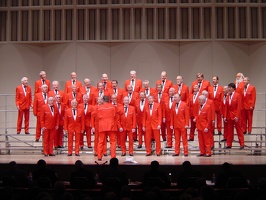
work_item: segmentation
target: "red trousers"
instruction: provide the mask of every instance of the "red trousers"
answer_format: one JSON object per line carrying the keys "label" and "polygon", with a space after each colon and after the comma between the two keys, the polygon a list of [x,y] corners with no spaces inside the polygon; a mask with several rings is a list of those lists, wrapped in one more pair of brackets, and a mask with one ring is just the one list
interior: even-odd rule
{"label": "red trousers", "polygon": [[83,147],[84,145],[84,134],[86,136],[87,144],[88,147],[91,147],[91,127],[85,126],[85,133],[81,134],[80,141],[80,147]]}
{"label": "red trousers", "polygon": [[98,151],[98,158],[101,159],[104,153],[104,149],[106,146],[106,140],[107,136],[109,136],[110,142],[110,148],[111,154],[111,158],[115,158],[116,156],[116,143],[117,137],[116,139],[117,132],[115,131],[107,131],[105,132],[99,132],[99,136]]}
{"label": "red trousers", "polygon": [[234,127],[235,125],[236,129],[240,145],[240,146],[244,146],[244,135],[242,131],[241,125],[241,121],[239,118],[238,122],[234,122],[236,121],[234,120],[229,119],[228,122],[228,137],[225,139],[227,139],[226,143],[227,141],[227,146],[230,147],[232,146],[232,142],[234,137]]}
{"label": "red trousers", "polygon": [[199,142],[200,154],[205,155],[211,155],[211,149],[210,138],[210,134],[213,134],[209,132],[211,131],[206,132],[198,130],[198,138]]}
{"label": "red trousers", "polygon": [[225,122],[224,120],[224,132],[223,136],[224,134],[224,139],[227,139],[228,135],[228,122],[227,121]]}
{"label": "red trousers", "polygon": [[216,125],[218,132],[221,132],[222,128],[222,118],[220,112],[221,111],[215,111],[216,121]]}
{"label": "red trousers", "polygon": [[152,152],[151,146],[152,134],[153,134],[155,140],[156,146],[156,154],[161,154],[161,150],[160,135],[160,130],[156,129],[155,130],[149,129],[151,130],[146,130],[146,142],[145,144],[146,148],[146,152],[147,154],[151,154]]}
{"label": "red trousers", "polygon": [[47,129],[43,131],[43,137],[44,141],[43,142],[44,154],[46,155],[53,154],[54,142],[55,129]]}
{"label": "red trousers", "polygon": [[129,154],[133,154],[133,144],[134,142],[133,137],[133,133],[132,131],[124,130],[124,131],[120,133],[121,142],[121,146],[122,154],[126,153],[126,143],[127,135],[129,140],[128,146],[129,144],[128,148]]}
{"label": "red trousers", "polygon": [[166,121],[165,125],[166,123],[166,127],[167,135],[166,133],[167,137],[166,135],[167,139],[166,137],[167,145],[168,147],[172,147],[172,141],[173,133],[173,129],[170,128],[170,121]]}
{"label": "red trousers", "polygon": [[37,116],[36,125],[36,139],[40,139],[41,133],[41,123],[40,116]]}
{"label": "red trousers", "polygon": [[253,114],[253,108],[252,110],[248,109],[242,109],[241,112],[241,116],[242,128],[242,132],[246,132],[251,133],[252,131]]}
{"label": "red trousers", "polygon": [[161,126],[161,133],[163,141],[166,141],[166,123],[163,123],[162,121]]}
{"label": "red trousers", "polygon": [[25,128],[25,133],[27,132],[28,134],[29,130],[29,109],[25,109],[23,110],[18,110],[17,126],[17,133],[20,132],[21,132],[22,127],[22,123],[23,117],[24,115],[24,125],[25,123],[24,130]]}
{"label": "red trousers", "polygon": [[72,132],[68,131],[68,154],[72,154],[73,148],[73,139],[75,136],[75,154],[79,154],[80,144],[80,137],[81,133],[79,132]]}
{"label": "red trousers", "polygon": [[54,141],[54,147],[58,147],[59,146],[63,147],[63,126],[61,125],[60,124],[57,130],[55,130]]}
{"label": "red trousers", "polygon": [[143,143],[143,135],[144,137],[144,145],[145,143],[145,139],[146,141],[145,137],[145,133],[142,128],[143,128],[143,125],[141,124],[136,125],[138,126],[137,130],[138,132],[138,143],[141,147]]}
{"label": "red trousers", "polygon": [[194,120],[194,117],[190,117],[190,125],[191,123],[190,132],[189,139],[194,140],[196,126],[196,122],[192,121]]}
{"label": "red trousers", "polygon": [[184,129],[175,128],[174,130],[175,142],[175,154],[179,154],[180,152],[180,138],[182,138],[182,141],[184,150],[184,154],[188,154],[188,146],[187,133],[187,129],[184,128]]}
{"label": "red trousers", "polygon": [[117,146],[120,147],[121,147],[121,133],[119,132],[117,132]]}
{"label": "red trousers", "polygon": [[[97,155],[98,155],[98,150],[99,138],[99,134],[98,130],[95,130],[94,137],[94,154]],[[103,154],[107,154],[107,146],[106,137],[105,139],[105,143],[103,149]]]}

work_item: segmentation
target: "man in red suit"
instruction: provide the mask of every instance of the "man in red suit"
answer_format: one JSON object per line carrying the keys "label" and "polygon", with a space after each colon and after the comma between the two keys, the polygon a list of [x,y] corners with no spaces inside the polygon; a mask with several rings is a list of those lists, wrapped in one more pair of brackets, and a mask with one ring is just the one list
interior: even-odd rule
{"label": "man in red suit", "polygon": [[50,91],[50,82],[46,77],[46,72],[44,71],[42,71],[38,74],[40,75],[40,79],[35,82],[35,90],[34,94],[41,92],[42,92],[41,86],[45,84],[46,85],[48,86],[48,91]]}
{"label": "man in red suit", "polygon": [[[95,105],[92,107],[91,120],[92,131],[94,134],[94,156],[98,156],[98,152],[99,136],[99,122],[98,109],[103,103],[103,99],[102,97],[98,97],[97,100],[97,105]],[[105,141],[103,149],[103,154],[107,156],[107,147],[106,138]]]}
{"label": "man in red suit", "polygon": [[162,84],[160,85],[162,85],[162,89],[163,93],[167,93],[167,95],[170,88],[171,88],[173,84],[172,85],[172,81],[167,79],[167,74],[164,70],[161,74],[161,79],[156,81],[156,85]]}
{"label": "man in red suit", "polygon": [[198,111],[198,112],[194,120],[196,121],[196,125],[198,132],[198,138],[199,142],[200,154],[197,156],[202,157],[200,156],[210,157],[211,155],[211,144],[210,137],[211,133],[210,132],[212,124],[212,110],[210,105],[206,103],[206,98],[204,95],[200,95],[198,99],[199,104]]}
{"label": "man in red suit", "polygon": [[126,145],[127,135],[128,137],[128,147],[129,155],[132,156],[133,156],[133,133],[137,132],[136,131],[136,114],[134,106],[130,106],[129,103],[129,98],[126,96],[125,96],[123,101],[124,103],[124,107],[123,111],[120,116],[120,123],[121,127],[119,129],[120,134],[122,155],[120,156],[126,156]]}
{"label": "man in red suit", "polygon": [[173,133],[173,129],[170,128],[171,118],[171,113],[172,105],[174,101],[174,94],[176,94],[176,92],[174,88],[172,86],[169,90],[169,96],[166,96],[164,100],[163,98],[163,104],[162,108],[163,116],[163,123],[165,123],[166,131],[166,141],[167,143],[166,148],[172,148],[172,141]]}
{"label": "man in red suit", "polygon": [[40,118],[41,122],[41,127],[43,135],[44,140],[43,144],[43,148],[44,156],[55,156],[54,152],[53,154],[54,143],[54,139],[55,133],[58,128],[59,124],[59,116],[57,110],[54,106],[54,99],[53,97],[49,97],[47,103],[48,104],[43,105],[41,109],[41,114]]}
{"label": "man in red suit", "polygon": [[108,80],[108,76],[105,72],[103,75],[102,73],[102,77],[101,81],[103,84],[103,85],[104,90],[108,90],[107,91],[111,89],[112,89],[112,84],[110,80]]}
{"label": "man in red suit", "polygon": [[41,109],[43,105],[47,103],[48,95],[48,86],[46,85],[42,85],[42,92],[38,93],[35,94],[33,108],[33,115],[37,117],[36,124],[36,142],[38,142],[40,138],[41,134],[41,122],[40,118],[41,114]]}
{"label": "man in red suit", "polygon": [[64,92],[61,90],[59,90],[59,82],[57,81],[53,81],[52,84],[52,91],[51,89],[48,93],[48,97],[55,97],[56,95],[60,95],[60,98],[62,104],[64,101]]}
{"label": "man in red suit", "polygon": [[139,97],[140,98],[135,101],[136,118],[137,126],[137,131],[136,137],[138,137],[138,148],[142,148],[143,138],[144,135],[144,144],[146,144],[146,138],[145,133],[142,129],[143,125],[143,119],[144,109],[146,105],[147,107],[148,101],[144,92],[140,92]]}
{"label": "man in red suit", "polygon": [[92,101],[92,105],[98,104],[97,103],[98,96],[99,97],[103,98],[103,96],[111,97],[110,96],[110,94],[108,90],[104,90],[104,88],[103,83],[99,82],[98,84],[97,82],[97,89],[95,90],[94,91],[92,95],[93,100]]}
{"label": "man in red suit", "polygon": [[77,156],[81,156],[79,155],[80,145],[80,138],[82,133],[84,132],[85,128],[84,112],[82,109],[78,108],[78,103],[74,98],[71,102],[71,107],[67,109],[65,113],[64,130],[68,137],[68,156],[72,156],[73,146],[73,137],[75,137],[75,155]]}
{"label": "man in red suit", "polygon": [[98,107],[97,116],[98,114],[99,122],[99,135],[98,154],[98,160],[102,160],[103,152],[106,141],[107,136],[109,136],[110,140],[110,144],[111,158],[115,158],[116,156],[116,134],[118,130],[117,121],[117,107],[113,106],[109,101],[109,97],[105,96],[103,98],[104,103]]}
{"label": "man in red suit", "polygon": [[74,98],[77,102],[79,104],[83,102],[82,94],[78,92],[77,91],[77,87],[76,85],[72,85],[71,87],[72,89],[73,90],[65,95],[65,101],[64,103],[68,109],[69,108],[71,107],[71,103]]}
{"label": "man in red suit", "polygon": [[188,104],[189,96],[189,89],[187,85],[183,83],[183,77],[181,76],[177,76],[176,81],[177,84],[172,87],[174,87],[176,92],[181,95],[181,101],[182,101]]}
{"label": "man in red suit", "polygon": [[242,94],[244,87],[244,81],[243,83],[244,78],[244,74],[239,72],[239,73],[236,74],[236,81],[235,79],[236,90],[234,90],[238,93]]}
{"label": "man in red suit", "polygon": [[228,136],[226,139],[226,145],[228,145],[224,148],[230,148],[232,147],[232,143],[234,136],[234,126],[236,129],[240,145],[240,149],[243,149],[244,147],[244,136],[243,131],[241,127],[241,114],[242,100],[242,96],[234,90],[236,90],[236,87],[234,83],[230,83],[228,86],[228,90],[229,94],[228,93],[225,107],[225,119],[228,123]]}
{"label": "man in red suit", "polygon": [[151,156],[152,151],[151,150],[152,133],[153,133],[156,145],[156,155],[159,156],[160,156],[161,152],[160,133],[161,126],[162,120],[162,111],[159,103],[154,102],[154,98],[153,96],[149,96],[148,99],[148,104],[150,105],[146,105],[144,109],[143,120],[143,129],[144,133],[146,130],[146,145],[145,143],[146,149],[146,156]]}
{"label": "man in red suit", "polygon": [[136,71],[130,71],[130,79],[125,81],[124,87],[124,91],[127,91],[127,87],[128,85],[132,85],[133,91],[135,92],[139,92],[141,90],[142,86],[142,82],[141,80],[136,78]]}
{"label": "man in red suit", "polygon": [[129,98],[129,104],[133,106],[135,105],[135,101],[139,98],[139,93],[134,91],[132,85],[128,85],[127,88],[127,92],[126,90],[123,94],[123,98],[126,96],[130,97]]}
{"label": "man in red suit", "polygon": [[123,91],[124,93],[123,89],[119,88],[118,87],[118,81],[116,80],[112,80],[112,87],[109,91],[109,92],[110,95],[115,94],[117,96],[117,100],[116,98],[118,104],[122,104],[123,102]]}
{"label": "man in red suit", "polygon": [[251,86],[250,81],[248,77],[245,77],[243,81],[244,85],[243,92],[242,90],[243,98],[243,106],[241,112],[241,119],[243,132],[245,135],[247,131],[249,135],[250,133],[251,135],[252,128],[253,116],[253,112],[255,108],[256,100],[256,89],[252,84]]}
{"label": "man in red suit", "polygon": [[198,102],[198,98],[200,95],[199,91],[199,87],[198,85],[194,85],[193,90],[193,94],[190,94],[189,96],[189,100],[188,104],[190,111],[190,126],[191,124],[189,138],[188,142],[189,141],[194,141],[195,130],[196,128],[196,124],[194,120],[195,117],[198,111],[199,104]]}
{"label": "man in red suit", "polygon": [[173,156],[179,156],[180,152],[180,138],[182,138],[183,147],[184,151],[184,155],[185,157],[188,156],[188,146],[187,133],[187,129],[189,126],[189,109],[186,103],[182,101],[181,102],[181,98],[180,94],[175,94],[174,97],[174,101],[171,112],[171,124],[170,128],[174,130],[175,140],[175,154],[174,152]]}
{"label": "man in red suit", "polygon": [[147,97],[154,94],[156,91],[155,89],[150,87],[149,80],[144,80],[143,83],[143,87],[140,91],[140,92],[144,92],[146,96]]}
{"label": "man in red suit", "polygon": [[199,87],[199,91],[200,93],[204,90],[208,91],[208,87],[210,86],[210,82],[209,81],[204,79],[204,74],[200,73],[199,72],[196,76],[196,79],[198,80],[193,81],[191,87],[191,94],[193,93],[193,89],[195,85],[198,85]]}
{"label": "man in red suit", "polygon": [[62,103],[60,94],[56,94],[58,95],[55,95],[55,109],[57,110],[59,118],[59,122],[58,129],[56,129],[56,131],[54,139],[54,147],[57,148],[63,148],[63,144],[64,128],[64,118],[66,107],[63,103]]}
{"label": "man in red suit", "polygon": [[72,72],[71,75],[71,79],[67,81],[66,80],[64,92],[66,94],[72,91],[72,85],[76,85],[77,91],[78,93],[81,87],[82,87],[82,83],[78,80],[77,81],[77,76],[76,72]]}
{"label": "man in red suit", "polygon": [[90,79],[86,78],[84,80],[84,86],[80,88],[80,92],[82,95],[82,97],[85,93],[89,98],[88,104],[89,103],[91,106],[92,104],[93,98],[93,94],[96,89],[96,87],[92,86],[91,83]]}
{"label": "man in red suit", "polygon": [[27,77],[23,77],[21,80],[21,82],[22,84],[16,87],[16,99],[15,97],[16,102],[16,106],[18,111],[17,128],[17,134],[20,134],[22,127],[22,123],[23,117],[24,115],[24,121],[25,127],[24,125],[25,133],[25,134],[29,134],[29,125],[30,107],[32,107],[32,99],[31,88],[28,84],[28,79]]}
{"label": "man in red suit", "polygon": [[218,76],[214,76],[212,80],[213,82],[213,86],[208,87],[209,99],[213,100],[214,104],[215,116],[218,133],[218,135],[221,135],[222,133],[222,126],[221,109],[223,101],[224,94],[223,91],[223,87],[218,84],[219,83],[219,79]]}
{"label": "man in red suit", "polygon": [[80,136],[80,148],[83,149],[84,145],[84,135],[86,135],[87,144],[88,148],[92,148],[91,143],[91,119],[92,105],[89,104],[89,96],[86,94],[84,94],[83,97],[83,103],[79,104],[78,103],[78,108],[84,110],[84,114],[85,118],[84,117],[85,123],[85,130]]}

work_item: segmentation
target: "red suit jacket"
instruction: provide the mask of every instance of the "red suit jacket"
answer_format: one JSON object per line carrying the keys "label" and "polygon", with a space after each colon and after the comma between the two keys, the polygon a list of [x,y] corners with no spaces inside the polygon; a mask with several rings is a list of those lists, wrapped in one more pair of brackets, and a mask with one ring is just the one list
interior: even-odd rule
{"label": "red suit jacket", "polygon": [[254,110],[255,106],[256,100],[256,88],[252,85],[249,84],[246,91],[246,95],[245,96],[244,89],[243,87],[243,107],[244,109],[248,109],[249,110],[251,106]]}
{"label": "red suit jacket", "polygon": [[83,130],[84,132],[85,128],[84,115],[84,111],[81,109],[77,108],[76,111],[76,121],[73,116],[72,108],[68,108],[65,113],[64,122],[64,130],[67,130],[69,132],[74,132],[79,133]]}
{"label": "red suit jacket", "polygon": [[[97,99],[99,96],[99,90],[97,89],[93,92],[92,97],[92,105],[96,105],[97,103]],[[107,96],[110,97],[110,93],[106,90],[103,91],[103,96]]]}
{"label": "red suit jacket", "polygon": [[129,105],[127,112],[127,116],[126,116],[124,111],[120,116],[120,124],[124,131],[129,131],[131,132],[133,128],[136,128],[136,114],[135,109],[134,107]]}
{"label": "red suit jacket", "polygon": [[225,108],[225,113],[226,119],[229,119],[234,120],[236,116],[239,119],[241,115],[242,99],[241,95],[239,93],[235,92],[234,92],[232,97],[231,100],[231,105],[230,102],[230,95],[228,94],[227,96]]}
{"label": "red suit jacket", "polygon": [[171,126],[173,126],[175,128],[181,129],[185,129],[185,126],[189,126],[189,109],[186,103],[181,101],[180,100],[178,108],[178,112],[176,114],[176,102],[174,102],[171,111]]}
{"label": "red suit jacket", "polygon": [[[135,92],[139,92],[141,90],[142,86],[142,80],[138,79],[135,79],[135,86],[133,91]],[[124,91],[127,91],[127,86],[130,85],[131,85],[131,78],[130,80],[126,80],[124,86]]]}
{"label": "red suit jacket", "polygon": [[172,100],[172,105],[170,108],[170,96],[167,96],[163,101],[162,105],[163,118],[165,118],[167,119],[165,120],[170,122],[171,118],[171,111],[174,101],[174,96]]}
{"label": "red suit jacket", "polygon": [[212,125],[212,117],[211,108],[209,104],[205,103],[205,104],[200,112],[200,107],[197,114],[195,118],[196,120],[196,126],[198,130],[203,131],[207,127],[210,132]]}
{"label": "red suit jacket", "polygon": [[[59,94],[61,98],[61,103],[64,103],[64,95],[65,95],[63,91],[62,90],[58,90],[57,94]],[[50,90],[48,93],[48,97],[55,97],[56,93],[55,94],[55,90]]]}
{"label": "red suit jacket", "polygon": [[24,88],[23,90],[22,85],[20,85],[16,87],[16,106],[20,106],[18,107],[22,110],[25,109],[29,109],[32,104],[32,100],[31,87],[29,86],[28,85],[26,91],[26,95],[25,97]]}
{"label": "red suit jacket", "polygon": [[41,113],[40,117],[41,125],[42,129],[44,127],[47,129],[55,129],[56,126],[59,126],[59,117],[57,109],[56,110],[54,105],[53,109],[53,113],[55,114],[52,114],[50,107],[48,104],[44,104],[46,105],[43,105],[41,109]]}
{"label": "red suit jacket", "polygon": [[181,101],[186,102],[184,103],[188,103],[189,97],[189,89],[187,85],[185,84],[181,84],[181,89],[180,93],[177,91],[179,91],[179,87],[177,84],[173,86],[175,89],[176,93],[178,93],[181,95]]}
{"label": "red suit jacket", "polygon": [[[164,86],[162,89],[163,92],[168,94],[169,89],[173,86],[173,85],[171,80],[166,79],[166,83],[165,81]],[[162,84],[162,80],[157,80],[156,82],[156,86],[160,84]]]}
{"label": "red suit jacket", "polygon": [[[203,79],[200,87],[199,90],[200,93],[204,90],[208,91],[208,87],[211,86],[209,81],[204,79],[204,81]],[[198,85],[198,81],[196,80],[192,82],[191,89],[190,93],[192,94],[194,90],[193,91],[194,85]]]}
{"label": "red suit jacket", "polygon": [[[107,80],[106,85],[104,88],[104,90],[108,90],[107,91],[111,89],[112,89],[112,82],[109,80]],[[103,81],[99,81],[103,83],[103,87],[104,86],[104,82]]]}
{"label": "red suit jacket", "polygon": [[137,119],[136,117],[137,123],[138,124],[142,124],[143,122],[143,116],[145,109],[145,108],[148,104],[148,102],[149,101],[145,100],[144,101],[143,109],[141,111],[141,107],[140,103],[141,105],[140,101],[142,100],[138,99],[135,101],[135,108]]}
{"label": "red suit jacket", "polygon": [[209,98],[210,99],[214,101],[214,108],[216,112],[219,111],[221,112],[221,109],[224,95],[223,88],[223,87],[218,85],[218,87],[216,89],[216,94],[214,98],[214,86],[211,86],[208,88]]}
{"label": "red suit jacket", "polygon": [[[42,92],[41,86],[43,85],[42,80],[40,79],[36,81],[35,84],[35,90],[34,94],[41,92]],[[48,91],[50,91],[51,87],[50,89],[50,80],[46,79],[45,82],[45,83],[48,87]]]}
{"label": "red suit jacket", "polygon": [[157,130],[157,128],[160,124],[161,127],[162,119],[162,111],[160,106],[161,105],[155,102],[154,101],[152,111],[152,115],[150,115],[150,109],[148,103],[145,107],[145,109],[143,117],[143,127],[145,127],[147,131],[148,130]]}
{"label": "red suit jacket", "polygon": [[241,82],[237,85],[235,81],[236,87],[235,93],[236,92],[242,94],[242,93],[244,90],[244,82],[243,81]]}
{"label": "red suit jacket", "polygon": [[78,105],[78,108],[84,111],[84,113],[85,119],[84,117],[85,122],[85,126],[87,127],[91,127],[91,114],[93,109],[92,105],[88,104],[87,103],[86,113],[84,107],[84,103],[82,103]]}
{"label": "red suit jacket", "polygon": [[64,119],[66,108],[66,107],[62,102],[60,105],[60,109],[59,111],[58,106],[56,102],[55,103],[55,108],[58,112],[59,118],[59,125],[64,126]]}
{"label": "red suit jacket", "polygon": [[[117,102],[118,104],[122,104],[123,102],[123,96],[124,90],[120,88],[117,88],[116,94],[117,96]],[[110,91],[109,92],[110,96],[113,94],[114,94],[114,89],[112,88],[108,90]]]}
{"label": "red suit jacket", "polygon": [[96,88],[92,86],[91,86],[88,94],[85,86],[84,86],[80,88],[80,92],[82,95],[82,96],[86,94],[89,96],[89,100],[88,103],[92,105],[93,101],[93,94],[96,90]]}
{"label": "red suit jacket", "polygon": [[44,104],[45,106],[45,102],[43,97],[43,93],[42,92],[40,93],[36,93],[34,99],[33,110],[33,114],[36,116],[40,116],[41,114],[41,109]]}
{"label": "red suit jacket", "polygon": [[[66,94],[72,91],[72,80],[68,80],[67,82],[66,80],[64,92]],[[80,88],[82,87],[82,83],[78,80],[76,80],[76,83],[75,83],[77,87],[77,88],[76,92],[80,92]]]}
{"label": "red suit jacket", "polygon": [[152,94],[156,93],[156,89],[152,88],[149,88],[148,91],[148,96],[146,90],[147,89],[142,88],[140,91],[140,92],[144,92],[146,95],[147,98],[149,95],[154,95]]}
{"label": "red suit jacket", "polygon": [[117,131],[117,107],[113,105],[110,103],[104,103],[98,107],[98,114],[97,112],[99,119],[99,132],[112,131]]}
{"label": "red suit jacket", "polygon": [[200,95],[200,93],[198,92],[196,97],[194,100],[194,94],[190,94],[189,96],[189,100],[188,104],[190,111],[190,117],[195,116],[198,112],[199,105],[198,98]]}
{"label": "red suit jacket", "polygon": [[[71,101],[74,99],[73,94],[74,93],[70,92],[66,94],[64,100],[65,98],[65,102],[64,102],[67,108],[70,108],[71,106]],[[77,100],[78,104],[79,104],[83,102],[83,98],[81,93],[77,92],[76,94],[76,98],[75,99]]]}

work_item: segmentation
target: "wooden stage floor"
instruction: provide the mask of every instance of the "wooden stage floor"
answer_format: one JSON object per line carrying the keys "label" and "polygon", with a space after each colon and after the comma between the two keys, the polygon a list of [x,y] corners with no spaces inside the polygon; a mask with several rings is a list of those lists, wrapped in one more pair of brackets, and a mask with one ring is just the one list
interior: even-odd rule
{"label": "wooden stage floor", "polygon": [[[228,162],[234,165],[266,165],[266,155],[214,155],[211,157],[198,157],[192,154],[187,157],[181,155],[173,158],[171,154],[158,156],[153,155],[148,157],[145,156],[145,154],[141,155],[138,154],[131,158],[137,163],[129,163],[124,161],[133,161],[128,157],[121,157],[121,154],[117,154],[117,157],[119,160],[120,165],[150,165],[151,161],[155,160],[159,161],[160,165],[181,165],[184,161],[188,160],[194,165],[220,165],[224,163],[224,162]],[[73,165],[76,160],[82,160],[85,164],[90,165],[94,165],[96,161],[100,164],[110,160],[110,156],[103,157],[102,161],[98,161],[96,156],[95,158],[92,154],[83,153],[78,157],[74,155],[69,157],[65,154],[60,154],[53,157],[45,157],[40,153],[21,153],[23,154],[9,155],[0,155],[0,164],[5,164],[11,161],[15,161],[19,164],[36,164],[39,159],[44,159],[48,164],[57,165]]]}

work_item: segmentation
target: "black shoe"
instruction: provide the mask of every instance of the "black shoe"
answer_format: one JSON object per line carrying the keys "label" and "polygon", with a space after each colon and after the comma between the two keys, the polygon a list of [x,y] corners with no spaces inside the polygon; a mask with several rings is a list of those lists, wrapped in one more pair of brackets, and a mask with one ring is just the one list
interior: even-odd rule
{"label": "black shoe", "polygon": [[203,157],[211,157],[211,155],[209,154],[207,154]]}
{"label": "black shoe", "polygon": [[184,154],[185,157],[188,157],[188,154]]}
{"label": "black shoe", "polygon": [[126,153],[122,153],[121,155],[122,157],[126,156]]}
{"label": "black shoe", "polygon": [[240,150],[244,149],[244,146],[240,146],[239,150],[240,148]]}
{"label": "black shoe", "polygon": [[102,161],[102,158],[98,158],[98,161]]}
{"label": "black shoe", "polygon": [[163,139],[163,141],[166,141],[166,139]]}
{"label": "black shoe", "polygon": [[55,156],[55,154],[49,154],[49,156]]}
{"label": "black shoe", "polygon": [[39,142],[39,139],[36,139],[35,142]]}
{"label": "black shoe", "polygon": [[121,146],[117,146],[117,148],[121,148]]}
{"label": "black shoe", "polygon": [[20,132],[17,132],[17,134],[20,134]]}
{"label": "black shoe", "polygon": [[134,154],[129,154],[129,156],[134,156]]}
{"label": "black shoe", "polygon": [[157,156],[160,156],[160,154],[157,154]]}
{"label": "black shoe", "polygon": [[48,157],[48,154],[44,154],[45,157]]}
{"label": "black shoe", "polygon": [[214,146],[212,146],[211,149],[212,151],[214,148]]}
{"label": "black shoe", "polygon": [[27,133],[27,135],[31,133],[27,132],[25,132],[26,135]]}
{"label": "black shoe", "polygon": [[135,139],[134,138],[134,142],[137,142],[139,140]]}
{"label": "black shoe", "polygon": [[248,132],[243,132],[243,134],[246,134]]}
{"label": "black shoe", "polygon": [[81,149],[82,151],[84,147],[83,146],[79,148]]}
{"label": "black shoe", "polygon": [[188,139],[188,141],[194,141],[194,139]]}
{"label": "black shoe", "polygon": [[106,158],[107,154],[107,153],[102,155],[104,155]]}
{"label": "black shoe", "polygon": [[80,156],[80,154],[75,154],[75,156]]}
{"label": "black shoe", "polygon": [[226,142],[226,139],[223,139],[219,142]]}
{"label": "black shoe", "polygon": [[67,156],[72,156],[72,154],[68,154]]}
{"label": "black shoe", "polygon": [[58,148],[65,148],[62,146],[58,146]]}
{"label": "black shoe", "polygon": [[203,154],[198,154],[197,157],[203,157],[205,155]]}
{"label": "black shoe", "polygon": [[88,146],[89,149],[92,149],[92,146]]}
{"label": "black shoe", "polygon": [[175,157],[180,155],[179,154],[174,154],[171,156]]}
{"label": "black shoe", "polygon": [[218,132],[218,135],[222,135],[222,132]]}
{"label": "black shoe", "polygon": [[230,146],[225,146],[224,149],[230,149],[232,147]]}
{"label": "black shoe", "polygon": [[142,145],[138,145],[137,149],[138,148],[142,148]]}
{"label": "black shoe", "polygon": [[252,132],[248,132],[249,136],[251,133]]}
{"label": "black shoe", "polygon": [[173,148],[171,146],[167,146],[164,148]]}
{"label": "black shoe", "polygon": [[146,156],[151,156],[151,154],[146,154]]}
{"label": "black shoe", "polygon": [[95,157],[99,155],[95,154],[94,154]]}

